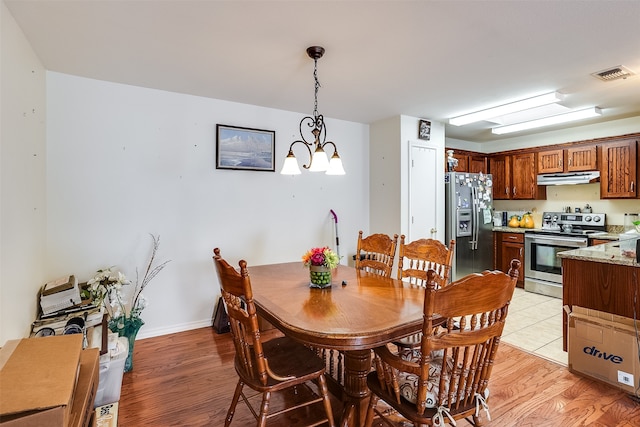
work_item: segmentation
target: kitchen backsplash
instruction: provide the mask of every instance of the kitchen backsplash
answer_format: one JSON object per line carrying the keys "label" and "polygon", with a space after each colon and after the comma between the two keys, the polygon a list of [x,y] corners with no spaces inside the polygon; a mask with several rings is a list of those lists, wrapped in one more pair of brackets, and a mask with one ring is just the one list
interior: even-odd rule
{"label": "kitchen backsplash", "polygon": [[621,231],[624,223],[624,214],[630,212],[640,212],[640,199],[600,199],[600,183],[591,184],[547,186],[547,200],[494,200],[494,210],[512,212],[520,216],[523,212],[532,212],[536,228],[541,224],[541,214],[546,211],[563,211],[565,206],[570,206],[573,212],[575,206],[581,209],[587,204],[591,205],[593,213],[607,213],[607,229],[615,230],[619,226]]}

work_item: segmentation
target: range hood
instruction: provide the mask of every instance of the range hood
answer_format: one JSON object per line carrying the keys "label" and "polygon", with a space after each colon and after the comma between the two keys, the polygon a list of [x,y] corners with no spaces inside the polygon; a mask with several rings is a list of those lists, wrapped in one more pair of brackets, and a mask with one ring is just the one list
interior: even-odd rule
{"label": "range hood", "polygon": [[589,171],[585,172],[555,173],[543,174],[537,175],[537,185],[565,185],[586,184],[600,181],[600,171]]}

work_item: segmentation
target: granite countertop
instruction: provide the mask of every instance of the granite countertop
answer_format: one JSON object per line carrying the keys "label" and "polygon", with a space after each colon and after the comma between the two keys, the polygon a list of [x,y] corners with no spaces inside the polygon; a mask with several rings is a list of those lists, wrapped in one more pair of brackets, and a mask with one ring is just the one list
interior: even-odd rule
{"label": "granite countertop", "polygon": [[520,228],[516,228],[505,226],[494,226],[492,230],[494,232],[503,232],[520,233],[524,233],[526,229],[527,230],[536,230],[534,229]]}
{"label": "granite countertop", "polygon": [[[617,241],[608,243],[589,247],[558,252],[557,257],[563,258],[612,264],[636,267],[640,268],[640,264],[637,262],[635,257],[622,256],[620,246],[622,242]],[[633,250],[635,253],[635,239],[633,239]]]}
{"label": "granite countertop", "polygon": [[[528,230],[533,231],[540,231],[543,229],[537,228],[530,229],[524,228],[516,228],[505,226],[494,226],[492,229],[493,232],[501,232],[520,233],[524,233]],[[590,238],[604,240],[618,241],[620,237],[620,233],[610,232],[604,232],[600,233],[586,235]]]}

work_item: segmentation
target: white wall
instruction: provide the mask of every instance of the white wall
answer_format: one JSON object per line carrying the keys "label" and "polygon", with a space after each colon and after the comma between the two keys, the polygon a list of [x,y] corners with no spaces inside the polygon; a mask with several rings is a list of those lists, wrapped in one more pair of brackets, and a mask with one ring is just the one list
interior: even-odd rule
{"label": "white wall", "polygon": [[[437,122],[431,121],[431,138],[428,142],[417,139],[419,118],[402,115],[371,123],[370,132],[370,142],[371,146],[369,159],[371,171],[370,176],[370,210],[371,232],[390,234],[404,234],[408,236],[410,216],[409,203],[409,154],[411,142],[435,148],[438,157],[444,159],[444,124]],[[439,186],[438,200],[434,200],[434,206],[444,206],[444,161],[437,165],[436,181],[425,185]],[[440,215],[437,220],[438,238],[444,239],[444,215]]]}
{"label": "white wall", "polygon": [[[327,136],[337,144],[347,172],[346,176],[329,176],[307,172],[295,177],[278,174],[291,142],[295,137],[302,114],[105,82],[48,72],[47,83],[47,205],[47,274],[51,278],[74,272],[81,280],[88,280],[97,269],[116,265],[133,279],[136,267],[143,268],[150,245],[148,233],[161,235],[159,258],[173,260],[148,288],[149,306],[142,315],[147,325],[140,331],[141,338],[208,325],[219,291],[211,256],[214,247],[220,247],[225,258],[235,265],[242,257],[251,265],[299,260],[303,253],[312,246],[325,245],[335,246],[334,225],[328,210],[334,209],[338,216],[341,255],[354,254],[358,228],[368,229],[368,125],[327,119]],[[276,130],[276,172],[217,170],[215,166],[215,124],[223,124]]]}
{"label": "white wall", "polygon": [[0,151],[0,190],[0,347],[8,339],[23,337],[28,334],[37,308],[36,295],[45,277],[44,266],[45,220],[46,216],[45,193],[46,121],[45,106],[45,70],[4,3],[0,1],[1,34],[0,79],[1,116]]}

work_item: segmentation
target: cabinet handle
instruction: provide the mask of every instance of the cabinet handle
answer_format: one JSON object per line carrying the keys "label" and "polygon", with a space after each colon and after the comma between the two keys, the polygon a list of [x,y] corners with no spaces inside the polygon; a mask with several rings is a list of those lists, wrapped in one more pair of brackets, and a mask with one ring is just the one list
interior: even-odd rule
{"label": "cabinet handle", "polygon": [[519,256],[522,257],[523,255],[523,248],[520,248],[519,252]]}
{"label": "cabinet handle", "polygon": [[568,161],[570,167],[572,164],[572,158],[569,158]]}
{"label": "cabinet handle", "polygon": [[[562,168],[563,166],[563,161],[561,158],[558,163],[558,167]],[[569,164],[571,161],[572,160],[569,160]]]}
{"label": "cabinet handle", "polygon": [[516,194],[516,188],[514,185],[513,189],[513,193],[512,193],[514,197]]}
{"label": "cabinet handle", "polygon": [[507,187],[505,187],[505,194],[508,195],[509,195],[509,188]]}
{"label": "cabinet handle", "polygon": [[633,180],[631,183],[631,190],[629,191],[634,192],[635,190],[635,184]]}

